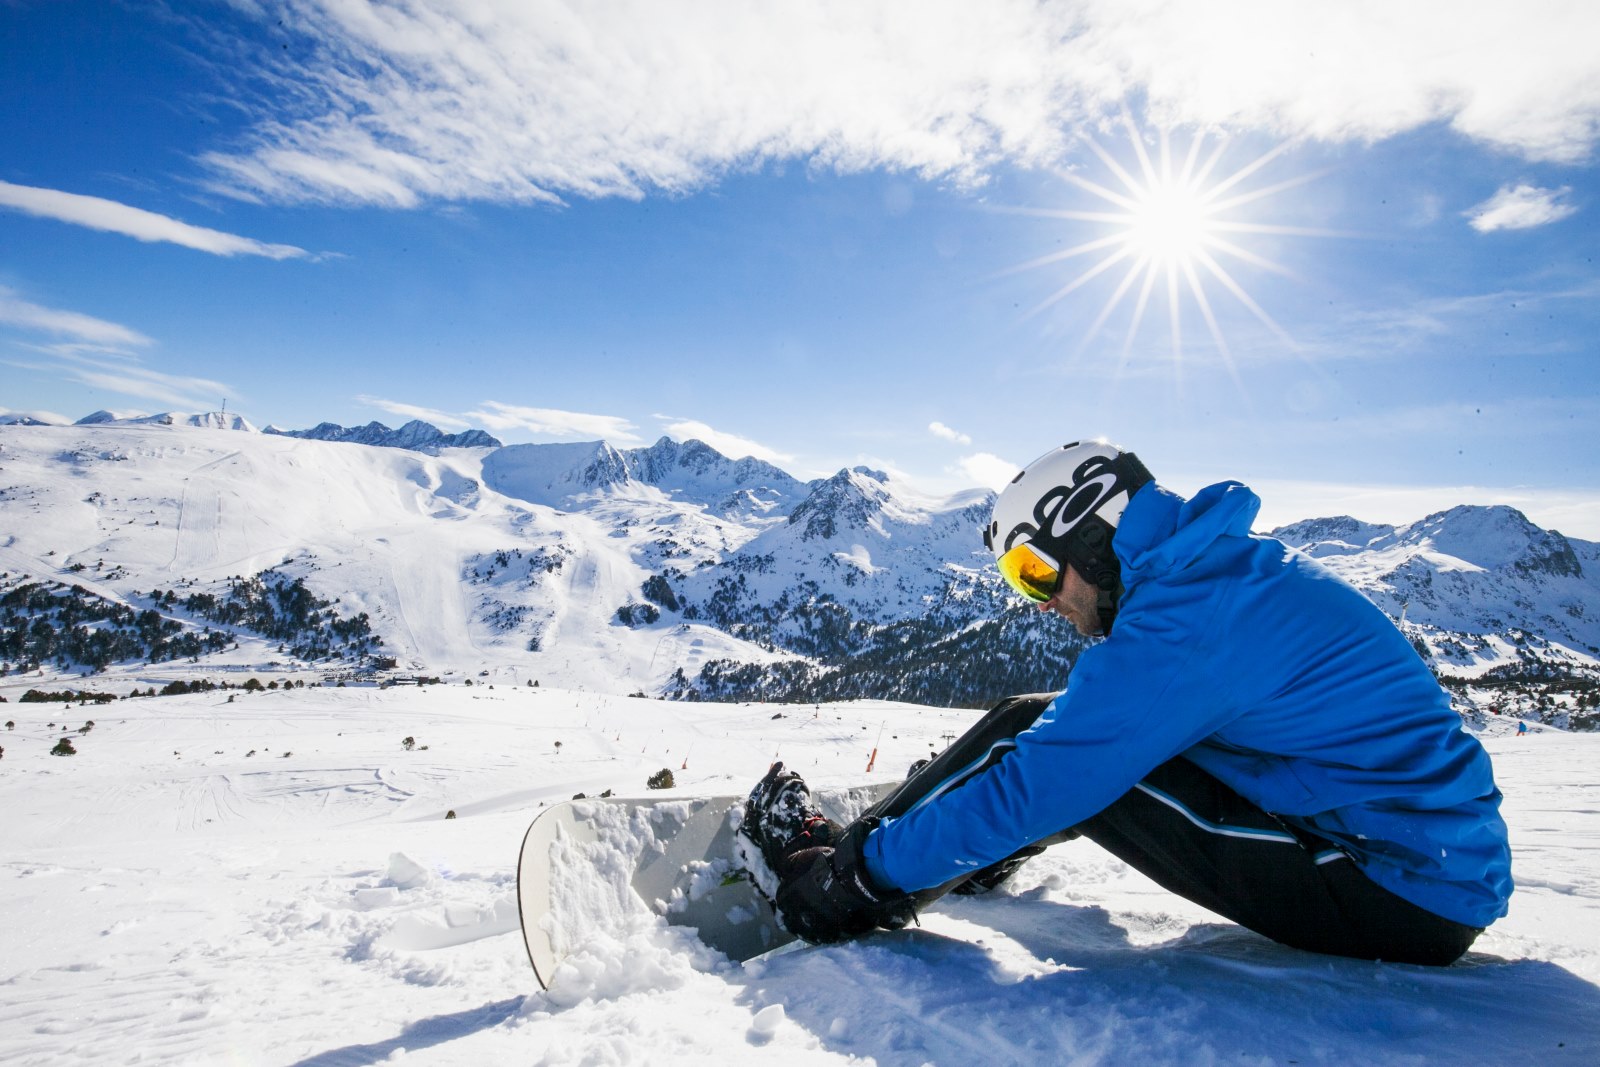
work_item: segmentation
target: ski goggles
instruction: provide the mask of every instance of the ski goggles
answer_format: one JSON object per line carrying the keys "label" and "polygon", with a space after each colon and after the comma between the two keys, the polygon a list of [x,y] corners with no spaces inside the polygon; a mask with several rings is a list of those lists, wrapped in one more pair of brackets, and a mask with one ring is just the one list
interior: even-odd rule
{"label": "ski goggles", "polygon": [[1030,543],[1024,542],[1016,545],[997,558],[997,568],[1009,585],[1022,596],[1036,603],[1046,603],[1054,597],[1061,584],[1061,573],[1057,565]]}

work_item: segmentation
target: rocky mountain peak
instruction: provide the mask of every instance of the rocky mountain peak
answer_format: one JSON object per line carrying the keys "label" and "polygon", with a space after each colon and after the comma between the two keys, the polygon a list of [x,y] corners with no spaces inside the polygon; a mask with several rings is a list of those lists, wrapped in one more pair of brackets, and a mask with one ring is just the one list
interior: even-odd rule
{"label": "rocky mountain peak", "polygon": [[792,511],[789,517],[790,526],[799,527],[801,539],[832,538],[842,530],[862,527],[883,508],[890,495],[884,483],[887,477],[877,472],[857,468],[841,470],[837,474],[815,486],[809,496]]}
{"label": "rocky mountain peak", "polygon": [[702,503],[724,517],[735,518],[784,513],[803,494],[805,486],[788,473],[763,460],[747,457],[734,461],[706,443],[693,439],[682,442],[664,436],[651,446],[622,452],[630,475],[636,481],[656,487],[676,498]]}
{"label": "rocky mountain peak", "polygon": [[399,448],[433,454],[444,448],[457,447],[499,447],[501,443],[483,431],[474,429],[455,434],[446,434],[433,425],[421,420],[411,420],[395,431],[377,420],[360,427],[345,427],[337,423],[323,422],[308,430],[283,430],[271,425],[265,432],[278,435],[313,440]]}
{"label": "rocky mountain peak", "polygon": [[1396,533],[1396,543],[1403,545],[1412,545],[1455,558],[1485,570],[1511,570],[1530,575],[1543,574],[1581,576],[1581,566],[1571,544],[1558,532],[1545,530],[1532,523],[1520,510],[1504,505],[1480,506],[1462,505],[1428,516]]}
{"label": "rocky mountain peak", "polygon": [[716,478],[727,483],[730,488],[778,488],[786,492],[794,490],[801,484],[786,472],[765,461],[750,457],[733,460],[706,443],[696,439],[680,442],[664,435],[654,445],[624,452],[634,479],[651,484],[661,484],[673,480],[674,476],[690,475]]}
{"label": "rocky mountain peak", "polygon": [[1271,530],[1270,535],[1314,557],[1349,554],[1365,550],[1376,542],[1393,534],[1395,528],[1389,525],[1367,523],[1348,516],[1338,516],[1304,520]]}
{"label": "rocky mountain peak", "polygon": [[577,485],[591,489],[598,489],[619,484],[631,479],[626,457],[608,443],[600,441],[587,461],[572,473],[572,479]]}

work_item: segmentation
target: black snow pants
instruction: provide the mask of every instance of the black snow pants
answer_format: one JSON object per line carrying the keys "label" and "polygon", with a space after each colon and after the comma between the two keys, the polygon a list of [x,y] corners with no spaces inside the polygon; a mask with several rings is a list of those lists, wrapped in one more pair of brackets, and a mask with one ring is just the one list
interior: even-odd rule
{"label": "black snow pants", "polygon": [[[1088,820],[1035,844],[1040,846],[1086,837],[1168,890],[1282,944],[1316,952],[1356,958],[1444,966],[1463,956],[1481,930],[1437,916],[1376,885],[1334,844],[1284,823],[1180,755],[1157,767],[1125,795]],[[1031,727],[1055,694],[1007,697],[941,754],[922,767],[867,814],[886,817],[902,814],[931,792],[956,788],[1013,749],[1015,736]],[[914,895],[928,904],[964,881],[967,876]]]}

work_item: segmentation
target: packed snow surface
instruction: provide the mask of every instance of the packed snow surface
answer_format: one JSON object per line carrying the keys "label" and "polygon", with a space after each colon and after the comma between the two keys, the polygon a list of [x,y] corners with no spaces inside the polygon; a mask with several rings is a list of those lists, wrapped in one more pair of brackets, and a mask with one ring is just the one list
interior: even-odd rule
{"label": "packed snow surface", "polygon": [[[540,806],[608,788],[639,795],[649,774],[672,768],[681,794],[742,792],[777,754],[821,785],[883,780],[970,723],[976,714],[879,703],[789,706],[684,704],[505,684],[213,693],[88,705],[20,704],[7,684],[0,745],[0,1061],[9,1065],[144,1064],[350,1065],[389,1062],[440,1064],[868,1063],[887,1064],[1597,1064],[1600,1051],[1600,737],[1543,732],[1486,736],[1505,795],[1519,887],[1511,910],[1458,966],[1440,970],[1327,958],[1281,948],[1164,892],[1086,841],[1052,848],[996,895],[944,901],[908,931],[733,964],[643,909],[618,909],[618,928],[578,945],[549,993],[538,991],[518,930],[514,870],[523,831]],[[65,731],[78,755],[48,754]]]}

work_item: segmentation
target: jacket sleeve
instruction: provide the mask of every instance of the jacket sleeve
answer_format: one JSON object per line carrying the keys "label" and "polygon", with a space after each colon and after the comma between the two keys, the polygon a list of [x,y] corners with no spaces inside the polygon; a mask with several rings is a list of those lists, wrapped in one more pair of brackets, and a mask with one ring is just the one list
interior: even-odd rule
{"label": "jacket sleeve", "polygon": [[998,861],[1022,847],[1088,819],[1121,797],[1154,767],[1194,745],[1232,717],[1230,694],[1207,664],[1211,659],[1210,625],[1228,591],[1226,582],[1163,590],[1149,610],[1123,612],[1110,639],[1082,653],[1066,688],[996,764],[957,788],[931,796],[899,818],[885,819],[863,849],[869,874],[881,884],[909,891],[935,886]]}

